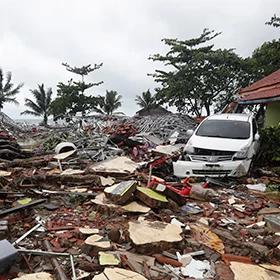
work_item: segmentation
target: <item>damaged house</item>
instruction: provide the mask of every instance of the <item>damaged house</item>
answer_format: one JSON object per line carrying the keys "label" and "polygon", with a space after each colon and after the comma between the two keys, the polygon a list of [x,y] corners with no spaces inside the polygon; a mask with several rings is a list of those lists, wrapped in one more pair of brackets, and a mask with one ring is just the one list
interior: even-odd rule
{"label": "damaged house", "polygon": [[276,126],[279,124],[280,120],[280,69],[276,71],[260,80],[259,80],[247,87],[241,89],[239,93],[238,100],[238,105],[242,105],[242,107],[250,105],[256,105],[260,104],[260,113],[264,113],[264,126],[267,127],[272,126]]}

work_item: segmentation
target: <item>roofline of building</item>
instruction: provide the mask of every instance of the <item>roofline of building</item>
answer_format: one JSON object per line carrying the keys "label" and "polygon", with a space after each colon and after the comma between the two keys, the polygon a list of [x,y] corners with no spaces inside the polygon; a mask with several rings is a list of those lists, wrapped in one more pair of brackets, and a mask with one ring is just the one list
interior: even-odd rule
{"label": "roofline of building", "polygon": [[278,97],[265,98],[261,99],[247,100],[237,100],[238,104],[242,105],[246,105],[261,104],[273,102],[280,101],[280,96],[276,96]]}

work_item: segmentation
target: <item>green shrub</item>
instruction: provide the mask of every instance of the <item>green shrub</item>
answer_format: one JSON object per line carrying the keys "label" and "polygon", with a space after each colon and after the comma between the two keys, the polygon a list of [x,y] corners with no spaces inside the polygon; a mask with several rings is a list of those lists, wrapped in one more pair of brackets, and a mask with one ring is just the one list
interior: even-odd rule
{"label": "green shrub", "polygon": [[266,166],[276,166],[280,164],[280,126],[276,126],[278,127],[271,127],[265,128],[260,131],[260,151],[258,159],[256,163],[257,165]]}

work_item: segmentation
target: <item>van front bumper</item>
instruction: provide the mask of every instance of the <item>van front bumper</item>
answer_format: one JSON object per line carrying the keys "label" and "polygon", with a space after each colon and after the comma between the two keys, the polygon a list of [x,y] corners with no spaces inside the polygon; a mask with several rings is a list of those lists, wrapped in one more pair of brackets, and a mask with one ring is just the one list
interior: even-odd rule
{"label": "van front bumper", "polygon": [[173,163],[173,167],[174,175],[179,178],[192,177],[222,177],[226,176],[233,177],[239,177],[246,176],[250,168],[252,160],[250,159],[243,159],[245,160],[227,161],[223,161],[212,163],[214,162],[196,161],[185,161],[179,160]]}

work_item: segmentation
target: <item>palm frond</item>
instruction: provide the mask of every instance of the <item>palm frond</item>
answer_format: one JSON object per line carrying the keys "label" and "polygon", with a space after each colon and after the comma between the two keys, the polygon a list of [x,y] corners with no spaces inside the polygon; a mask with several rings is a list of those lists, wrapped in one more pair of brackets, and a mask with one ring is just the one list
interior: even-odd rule
{"label": "palm frond", "polygon": [[33,101],[29,99],[25,99],[25,106],[30,108],[31,109],[36,113],[38,114],[42,114],[43,112],[42,108],[37,104]]}
{"label": "palm frond", "polygon": [[5,97],[5,102],[9,103],[13,103],[17,105],[20,103],[14,98],[11,98]]}
{"label": "palm frond", "polygon": [[18,104],[18,103],[15,98],[15,96],[19,91],[19,89],[24,85],[22,84],[17,85],[19,86],[14,87],[14,85],[11,81],[12,77],[12,73],[11,72],[7,72],[5,77],[7,78],[5,80],[4,77],[4,73],[2,69],[0,67],[0,108],[3,108],[3,104],[7,102]]}
{"label": "palm frond", "polygon": [[0,91],[4,90],[3,89],[3,71],[1,67],[0,69]]}
{"label": "palm frond", "polygon": [[147,92],[143,92],[141,96],[137,95],[135,99],[136,103],[142,108],[147,109],[151,108],[157,104],[155,98],[151,93],[150,90],[145,91]]}
{"label": "palm frond", "polygon": [[30,99],[25,99],[25,106],[31,109],[25,111],[21,113],[23,114],[31,114],[37,116],[43,116],[43,123],[47,125],[47,116],[51,115],[50,105],[52,101],[51,98],[52,94],[52,90],[53,89],[49,88],[45,90],[44,86],[43,82],[42,84],[38,84],[38,88],[36,89],[30,90],[34,98],[34,101]]}
{"label": "palm frond", "polygon": [[40,116],[42,114],[39,114],[33,111],[29,110],[26,110],[20,113],[21,115],[26,114],[37,116]]}
{"label": "palm frond", "polygon": [[6,73],[6,82],[3,90],[4,92],[8,92],[12,89],[13,85],[13,83],[11,83],[12,74],[10,71]]}
{"label": "palm frond", "polygon": [[10,90],[7,92],[5,92],[5,96],[10,97],[14,96],[19,93],[20,89],[23,85],[23,83],[20,84],[15,88],[11,90]]}

